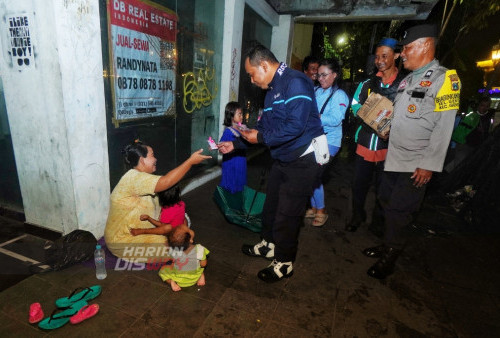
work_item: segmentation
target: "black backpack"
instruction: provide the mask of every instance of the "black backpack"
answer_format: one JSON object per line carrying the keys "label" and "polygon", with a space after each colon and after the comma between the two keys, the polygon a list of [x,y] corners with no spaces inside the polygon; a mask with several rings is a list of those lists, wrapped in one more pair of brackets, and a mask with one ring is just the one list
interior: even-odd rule
{"label": "black backpack", "polygon": [[47,242],[44,248],[45,252],[45,260],[40,263],[34,264],[30,267],[31,273],[54,271],[65,269],[75,264],[89,260],[93,257],[97,242],[97,240],[91,232],[77,229],[62,237],[52,242]]}

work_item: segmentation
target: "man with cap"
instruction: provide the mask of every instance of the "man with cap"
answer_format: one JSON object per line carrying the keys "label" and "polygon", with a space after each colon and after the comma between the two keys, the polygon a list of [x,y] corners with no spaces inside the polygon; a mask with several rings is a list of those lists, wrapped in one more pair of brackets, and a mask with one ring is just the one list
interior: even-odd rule
{"label": "man with cap", "polygon": [[363,253],[378,260],[367,272],[369,276],[382,279],[392,274],[397,259],[407,242],[409,227],[413,220],[413,216],[419,209],[424,197],[426,186],[434,172],[441,172],[452,132],[456,113],[459,106],[461,83],[455,70],[449,70],[441,66],[434,57],[437,37],[437,26],[426,24],[412,27],[403,34],[401,57],[405,69],[412,71],[400,82],[394,104],[394,116],[391,126],[387,156],[385,162],[384,173],[378,197],[384,210],[385,224],[384,244],[376,247],[365,249]]}
{"label": "man with cap", "polygon": [[[360,225],[366,220],[366,214],[364,207],[371,180],[375,172],[375,192],[380,185],[388,144],[387,139],[380,138],[373,129],[361,120],[361,124],[355,133],[355,140],[357,144],[354,177],[352,188],[352,216],[350,222],[346,226],[346,231],[355,232]],[[357,116],[358,111],[371,93],[377,93],[384,96],[393,101],[396,96],[398,87],[403,77],[396,65],[396,61],[400,54],[396,52],[397,40],[390,38],[382,38],[376,47],[374,63],[378,71],[374,76],[359,84],[351,104],[353,115]],[[370,230],[380,237],[383,232],[383,215],[381,207],[377,200],[372,216]]]}

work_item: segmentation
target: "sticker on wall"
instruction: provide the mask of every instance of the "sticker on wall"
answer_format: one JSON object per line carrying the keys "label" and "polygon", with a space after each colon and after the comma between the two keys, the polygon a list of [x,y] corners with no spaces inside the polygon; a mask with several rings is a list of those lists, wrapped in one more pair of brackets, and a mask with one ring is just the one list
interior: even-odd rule
{"label": "sticker on wall", "polygon": [[175,114],[175,101],[177,53],[176,44],[177,24],[178,18],[174,12],[160,5],[136,0],[108,0],[109,26],[110,64],[113,96],[114,102],[114,123],[116,127],[122,122],[146,118]]}
{"label": "sticker on wall", "polygon": [[6,23],[7,25],[9,41],[9,52],[12,62],[13,67],[20,71],[29,67],[34,67],[34,50],[32,34],[30,30],[32,27],[32,21],[30,16],[26,14],[22,14],[20,15],[15,15],[7,17]]}

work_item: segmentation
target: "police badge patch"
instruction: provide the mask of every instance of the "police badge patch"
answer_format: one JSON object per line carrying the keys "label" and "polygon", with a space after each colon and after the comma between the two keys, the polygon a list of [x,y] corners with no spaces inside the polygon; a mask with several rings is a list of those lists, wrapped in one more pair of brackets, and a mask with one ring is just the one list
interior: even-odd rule
{"label": "police badge patch", "polygon": [[454,91],[456,91],[460,89],[460,82],[459,78],[457,74],[452,74],[448,76],[450,80],[451,84],[451,89]]}
{"label": "police badge patch", "polygon": [[407,109],[408,109],[408,112],[413,113],[416,111],[416,106],[414,104],[410,104]]}
{"label": "police badge patch", "polygon": [[442,86],[438,92],[435,98],[435,111],[439,111],[456,110],[459,108],[460,98],[460,93],[461,85],[460,80],[455,70],[447,70],[445,75],[444,82]]}

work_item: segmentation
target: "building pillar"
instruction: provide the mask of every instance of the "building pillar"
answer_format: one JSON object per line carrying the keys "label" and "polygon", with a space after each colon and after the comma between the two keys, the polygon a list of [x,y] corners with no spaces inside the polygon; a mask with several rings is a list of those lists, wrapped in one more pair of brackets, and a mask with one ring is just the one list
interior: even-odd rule
{"label": "building pillar", "polygon": [[294,23],[293,19],[291,15],[279,15],[279,23],[277,26],[273,26],[272,33],[271,45],[271,49],[273,53],[279,61],[284,61],[288,64],[290,64],[291,59],[292,41],[293,37]]}
{"label": "building pillar", "polygon": [[[3,80],[6,104],[23,201],[26,222],[65,234],[75,229],[89,230],[97,237],[102,236],[108,212],[110,190],[107,145],[106,116],[104,93],[99,7],[99,0],[45,1],[20,0],[16,1],[0,0],[1,28],[1,46],[0,69]],[[16,44],[21,44],[21,48],[12,48]]]}
{"label": "building pillar", "polygon": [[[220,114],[219,121],[224,121],[224,108],[227,103],[231,101],[238,101],[239,88],[241,52],[244,16],[245,0],[225,0],[224,18],[224,22],[222,66],[220,93]],[[224,128],[219,128],[219,140],[223,133]]]}

